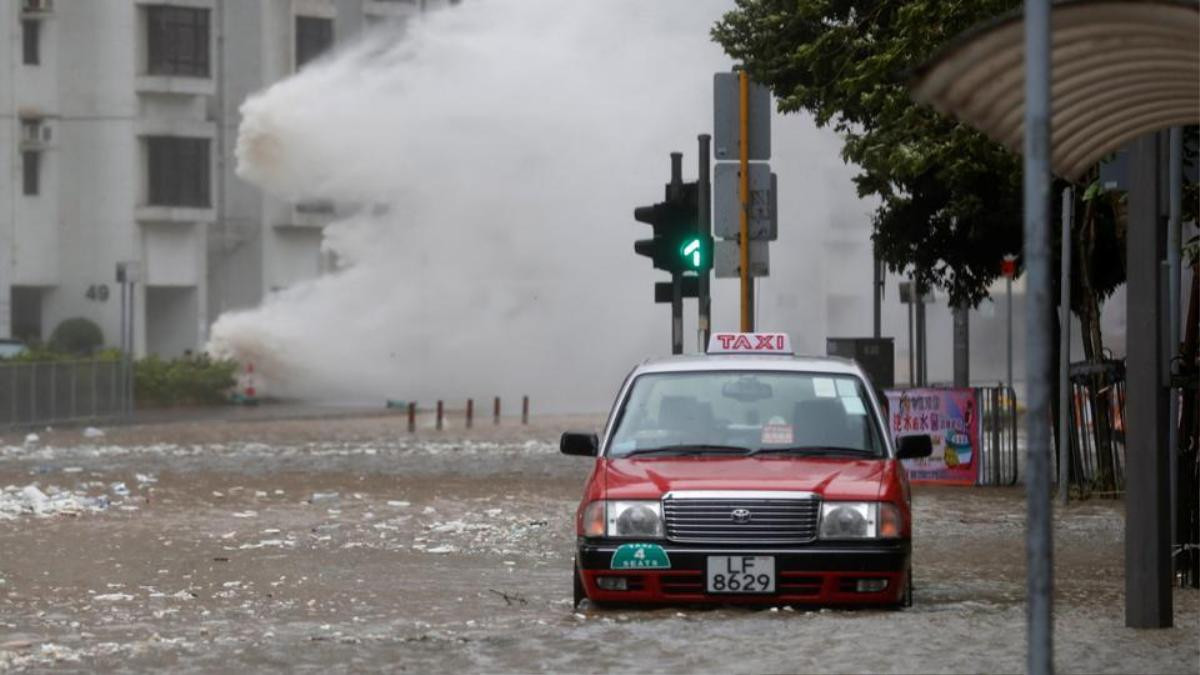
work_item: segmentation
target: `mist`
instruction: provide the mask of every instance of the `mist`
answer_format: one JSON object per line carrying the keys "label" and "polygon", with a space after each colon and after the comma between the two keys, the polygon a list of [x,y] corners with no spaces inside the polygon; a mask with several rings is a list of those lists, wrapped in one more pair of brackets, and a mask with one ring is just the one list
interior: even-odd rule
{"label": "mist", "polygon": [[[259,308],[223,314],[211,329],[210,352],[254,363],[268,395],[342,401],[420,400],[531,396],[535,411],[590,412],[605,410],[625,374],[637,361],[670,352],[668,307],[652,303],[653,283],[667,278],[631,250],[634,239],[649,236],[649,226],[633,221],[632,208],[661,200],[669,171],[668,151],[684,151],[685,181],[696,176],[696,136],[712,129],[711,76],[733,64],[709,38],[709,28],[733,3],[725,0],[477,0],[423,17],[403,29],[382,27],[245,101],[237,146],[238,175],[282,200],[333,199],[347,216],[325,229],[323,247],[337,268],[324,276],[270,295]],[[835,137],[803,116],[775,117],[773,169],[780,175],[780,240],[772,245],[771,276],[759,285],[759,327],[790,332],[799,351],[822,352],[827,332],[862,333],[869,329],[870,257],[862,251],[872,206],[857,199]],[[736,280],[714,281],[715,329],[736,329]],[[694,302],[688,302],[687,349],[695,351]],[[831,292],[840,309],[829,311]]]}

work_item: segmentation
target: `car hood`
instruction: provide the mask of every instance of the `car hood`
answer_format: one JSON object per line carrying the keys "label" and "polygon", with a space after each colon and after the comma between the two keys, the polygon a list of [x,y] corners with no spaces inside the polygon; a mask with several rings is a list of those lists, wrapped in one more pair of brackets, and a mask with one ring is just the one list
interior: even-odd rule
{"label": "car hood", "polygon": [[657,498],[669,491],[692,490],[782,490],[815,492],[827,498],[873,500],[880,495],[885,478],[894,468],[892,459],[804,458],[792,456],[767,455],[756,457],[643,457],[606,459],[604,469],[607,498]]}

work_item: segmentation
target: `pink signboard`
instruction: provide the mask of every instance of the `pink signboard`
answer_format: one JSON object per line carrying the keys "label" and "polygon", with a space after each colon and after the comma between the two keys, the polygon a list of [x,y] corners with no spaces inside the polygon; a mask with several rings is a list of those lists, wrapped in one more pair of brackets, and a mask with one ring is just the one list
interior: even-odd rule
{"label": "pink signboard", "polygon": [[979,434],[980,430],[977,395],[974,389],[921,388],[920,389],[887,390],[889,427],[894,440],[911,435],[926,434],[932,438],[933,450],[931,457],[904,461],[910,480],[915,483],[931,483],[965,485],[976,485],[979,465]]}

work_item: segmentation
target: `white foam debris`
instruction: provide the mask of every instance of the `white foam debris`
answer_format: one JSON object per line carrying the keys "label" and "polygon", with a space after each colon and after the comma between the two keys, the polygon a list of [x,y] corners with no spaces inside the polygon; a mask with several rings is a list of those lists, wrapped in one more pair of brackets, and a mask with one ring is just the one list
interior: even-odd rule
{"label": "white foam debris", "polygon": [[158,482],[158,478],[150,474],[136,473],[135,478],[139,484],[145,484],[154,483]]}
{"label": "white foam debris", "polygon": [[258,516],[257,512],[252,510],[248,510],[240,512],[235,512],[231,515],[236,518],[253,518]]}
{"label": "white foam debris", "polygon": [[109,602],[128,601],[133,599],[132,595],[125,593],[111,593],[107,594],[103,594],[94,596],[93,600],[104,602]]}
{"label": "white foam debris", "polygon": [[110,485],[112,493],[122,496],[127,496],[131,493],[128,488],[124,482],[115,482]]}
{"label": "white foam debris", "polygon": [[24,441],[26,445],[32,445],[38,443],[40,439],[39,435],[35,433],[30,433],[26,436]]}
{"label": "white foam debris", "polygon": [[296,545],[296,541],[292,540],[278,539],[265,539],[253,544],[248,543],[237,547],[241,550],[255,549],[269,547],[291,547]]}
{"label": "white foam debris", "polygon": [[410,501],[396,500],[389,500],[386,505],[399,508],[407,507],[411,505]]}
{"label": "white foam debris", "polygon": [[85,438],[100,438],[105,436],[105,432],[101,429],[94,427],[90,426],[83,429],[82,434]]}
{"label": "white foam debris", "polygon": [[92,497],[81,491],[64,490],[54,486],[47,487],[45,491],[33,483],[22,487],[10,485],[0,490],[0,520],[11,519],[21,516],[29,516],[48,517],[58,515],[75,515],[85,512],[101,511],[108,508],[110,504],[108,497],[103,495]]}

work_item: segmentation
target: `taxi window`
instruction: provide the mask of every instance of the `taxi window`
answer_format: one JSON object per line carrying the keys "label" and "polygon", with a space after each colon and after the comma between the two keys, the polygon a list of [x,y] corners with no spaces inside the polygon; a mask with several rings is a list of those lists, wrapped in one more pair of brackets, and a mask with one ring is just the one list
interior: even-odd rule
{"label": "taxi window", "polygon": [[860,380],[854,376],[793,372],[715,372],[646,373],[636,378],[625,401],[611,441],[609,454],[616,456],[661,448],[686,448],[693,452],[777,451],[812,452],[843,450],[873,456],[887,455],[867,395]]}

